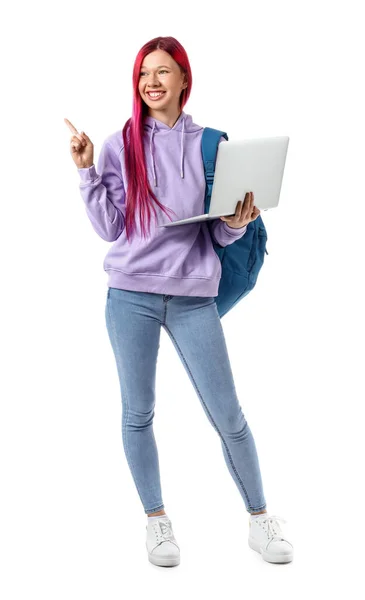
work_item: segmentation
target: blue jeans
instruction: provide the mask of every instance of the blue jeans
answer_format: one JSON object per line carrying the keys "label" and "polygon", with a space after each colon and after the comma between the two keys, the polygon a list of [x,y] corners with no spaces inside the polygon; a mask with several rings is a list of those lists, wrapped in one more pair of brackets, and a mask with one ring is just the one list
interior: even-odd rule
{"label": "blue jeans", "polygon": [[163,509],[158,454],[153,428],[156,368],[161,326],[166,330],[174,345],[200,400],[207,417],[219,436],[226,464],[250,514],[266,508],[258,457],[253,436],[238,401],[222,327],[214,297],[176,296],[108,288],[105,315],[107,328],[117,365],[122,402],[122,440],[127,461],[145,512],[150,513]]}

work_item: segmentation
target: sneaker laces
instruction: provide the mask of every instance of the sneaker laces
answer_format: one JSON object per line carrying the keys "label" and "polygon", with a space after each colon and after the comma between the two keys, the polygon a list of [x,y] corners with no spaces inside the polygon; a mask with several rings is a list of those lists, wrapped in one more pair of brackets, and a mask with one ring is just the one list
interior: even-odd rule
{"label": "sneaker laces", "polygon": [[163,521],[159,519],[158,524],[160,529],[161,535],[164,539],[164,540],[168,540],[173,538],[173,534],[171,524],[171,520],[167,519]]}
{"label": "sneaker laces", "polygon": [[174,535],[172,531],[172,527],[171,520],[166,517],[156,520],[153,526],[158,544],[160,544],[166,541],[171,541],[175,544]]}
{"label": "sneaker laces", "polygon": [[263,524],[268,535],[272,540],[281,541],[286,541],[282,536],[281,527],[280,529],[279,521],[283,523],[287,523],[287,521],[279,516],[272,515],[270,516],[263,516],[259,518],[261,524]]}

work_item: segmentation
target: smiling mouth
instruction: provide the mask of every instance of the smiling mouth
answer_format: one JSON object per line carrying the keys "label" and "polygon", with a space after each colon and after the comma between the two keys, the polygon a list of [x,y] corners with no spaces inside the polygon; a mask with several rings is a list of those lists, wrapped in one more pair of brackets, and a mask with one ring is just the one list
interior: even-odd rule
{"label": "smiling mouth", "polygon": [[[154,99],[158,98],[163,96],[165,92],[163,90],[162,92],[147,92],[146,94],[149,98]],[[156,96],[151,96],[151,93],[154,94],[156,94]]]}

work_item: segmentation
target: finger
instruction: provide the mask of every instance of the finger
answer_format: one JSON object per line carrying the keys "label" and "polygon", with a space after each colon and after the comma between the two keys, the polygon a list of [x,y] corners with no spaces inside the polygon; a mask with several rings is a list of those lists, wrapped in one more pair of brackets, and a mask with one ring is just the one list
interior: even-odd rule
{"label": "finger", "polygon": [[66,124],[72,133],[76,135],[78,132],[77,130],[71,122],[66,118],[64,118],[64,120]]}
{"label": "finger", "polygon": [[250,214],[251,212],[251,192],[247,192],[245,196],[245,199],[242,208],[242,214]]}
{"label": "finger", "polygon": [[81,132],[80,134],[82,137],[84,147],[85,146],[89,143],[91,144],[91,140],[88,137],[84,132]]}
{"label": "finger", "polygon": [[238,201],[236,205],[235,213],[232,217],[228,217],[233,221],[231,222],[235,222],[238,221],[241,217],[241,215],[243,203],[242,201]]}
{"label": "finger", "polygon": [[91,140],[90,139],[85,132],[82,131],[81,134],[84,138],[86,141],[91,143]]}
{"label": "finger", "polygon": [[247,217],[251,215],[252,211],[252,200],[251,196],[252,192],[247,192],[245,199],[245,201],[242,207],[242,211],[241,216],[242,219],[247,219]]}
{"label": "finger", "polygon": [[77,150],[82,146],[86,145],[86,142],[82,141],[81,143],[78,136],[74,135],[71,139],[71,146],[75,148]]}
{"label": "finger", "polygon": [[88,142],[87,141],[83,132],[81,132],[80,135],[83,146],[86,146]]}
{"label": "finger", "polygon": [[83,134],[77,134],[79,135],[75,136],[78,140],[79,139],[83,147],[84,145],[84,148],[87,144],[87,142],[82,135]]}
{"label": "finger", "polygon": [[249,215],[251,215],[254,209],[254,199],[253,192],[250,192],[250,196],[249,209]]}
{"label": "finger", "polygon": [[260,213],[260,210],[255,207],[254,208],[251,216],[251,220],[256,220]]}
{"label": "finger", "polygon": [[77,130],[73,125],[68,119],[64,118],[64,120],[72,133],[81,141],[83,141],[83,138],[81,134],[79,134]]}
{"label": "finger", "polygon": [[243,204],[242,202],[241,209],[239,219],[240,220],[244,219],[247,211],[247,207],[246,200]]}

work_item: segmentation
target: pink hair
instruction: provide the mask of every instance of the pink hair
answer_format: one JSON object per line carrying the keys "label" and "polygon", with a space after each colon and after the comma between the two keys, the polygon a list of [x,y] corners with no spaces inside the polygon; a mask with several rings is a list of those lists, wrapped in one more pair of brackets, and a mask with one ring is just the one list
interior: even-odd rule
{"label": "pink hair", "polygon": [[[126,219],[125,223],[128,242],[135,226],[135,215],[138,204],[140,218],[143,234],[146,235],[145,222],[146,211],[148,227],[150,229],[151,207],[150,195],[153,199],[166,214],[166,209],[159,201],[150,187],[147,174],[143,141],[143,119],[148,113],[148,107],[142,99],[138,88],[141,66],[146,55],[158,49],[164,50],[176,61],[186,76],[188,85],[182,92],[180,96],[180,109],[182,110],[190,95],[192,83],[192,76],[189,61],[185,49],[174,37],[159,37],[153,39],[145,44],[138,53],[133,68],[133,104],[132,117],[127,120],[122,131],[125,153],[125,166],[128,185],[126,203]],[[155,205],[153,206],[155,217],[156,213]],[[127,130],[129,135],[127,140]]]}

